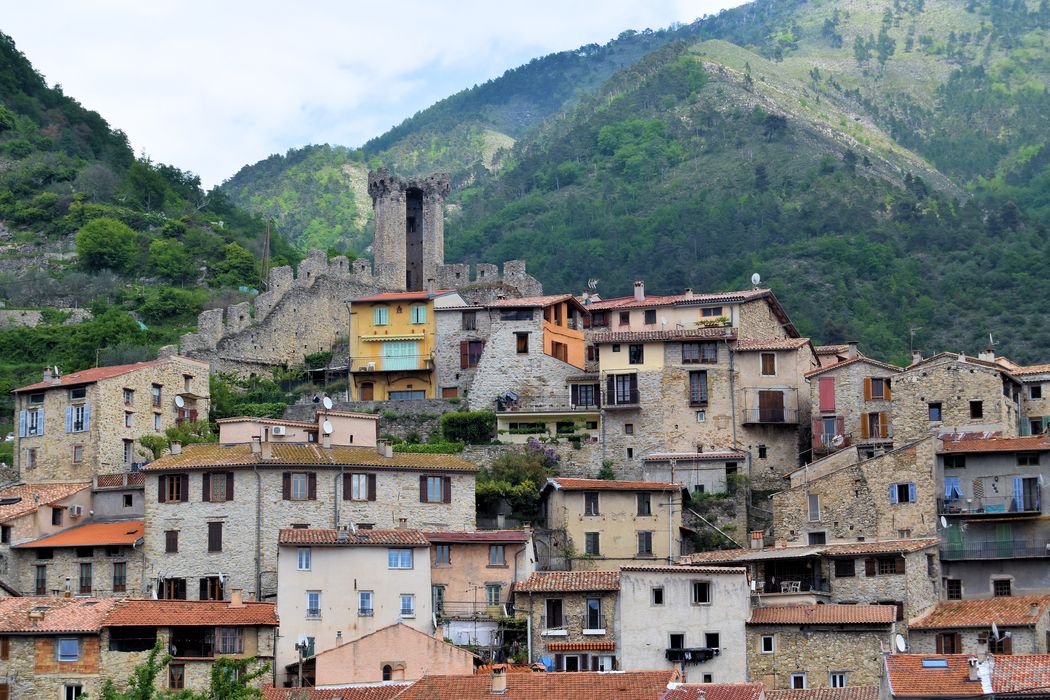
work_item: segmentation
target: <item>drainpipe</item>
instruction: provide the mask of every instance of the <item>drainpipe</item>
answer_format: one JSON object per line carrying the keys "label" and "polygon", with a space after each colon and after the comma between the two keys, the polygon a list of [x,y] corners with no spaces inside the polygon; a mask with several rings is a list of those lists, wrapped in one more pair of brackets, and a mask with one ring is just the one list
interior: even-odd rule
{"label": "drainpipe", "polygon": [[[729,356],[729,373],[730,395],[732,419],[731,423],[732,427],[732,440],[734,449],[738,449],[737,426],[737,420],[735,398],[735,388],[734,353],[727,339],[725,342]],[[750,463],[749,465],[749,476],[750,474]]]}
{"label": "drainpipe", "polygon": [[[606,460],[606,431],[605,410],[603,406],[599,411],[601,423],[601,461],[603,467]],[[599,384],[599,394],[600,394],[602,386],[601,378]]]}
{"label": "drainpipe", "polygon": [[532,636],[533,599],[533,594],[531,590],[529,593],[529,603],[527,629],[527,640],[528,654],[527,663],[531,666],[533,661]]}
{"label": "drainpipe", "polygon": [[[674,564],[673,541],[673,514],[674,510],[673,503],[673,498],[674,492],[670,491],[668,497],[668,547],[668,564]],[[674,483],[675,478],[676,460],[670,459],[670,468],[671,483]]]}
{"label": "drainpipe", "polygon": [[340,495],[339,488],[340,483],[345,483],[344,479],[345,465],[341,465],[339,473],[334,477],[333,490],[333,508],[334,528],[338,529],[340,525],[339,510]]}
{"label": "drainpipe", "polygon": [[257,463],[253,468],[256,478],[257,488],[256,503],[256,553],[255,570],[256,600],[262,600],[261,581],[261,534],[262,526],[261,519],[262,515],[261,498],[262,487],[261,478]]}

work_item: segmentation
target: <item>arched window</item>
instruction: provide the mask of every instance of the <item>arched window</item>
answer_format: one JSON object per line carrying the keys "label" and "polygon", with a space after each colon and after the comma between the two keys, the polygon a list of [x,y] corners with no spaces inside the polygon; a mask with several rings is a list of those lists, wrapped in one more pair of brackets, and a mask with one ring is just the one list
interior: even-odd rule
{"label": "arched window", "polygon": [[388,664],[383,666],[382,671],[382,680],[387,681],[392,680],[392,666]]}

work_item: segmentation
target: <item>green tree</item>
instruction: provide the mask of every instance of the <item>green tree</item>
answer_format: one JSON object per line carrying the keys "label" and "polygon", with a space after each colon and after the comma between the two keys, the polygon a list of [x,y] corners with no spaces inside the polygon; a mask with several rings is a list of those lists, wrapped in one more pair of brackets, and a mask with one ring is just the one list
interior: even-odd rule
{"label": "green tree", "polygon": [[152,700],[160,696],[156,687],[156,679],[173,657],[162,653],[163,647],[162,639],[158,638],[156,643],[149,653],[145,661],[135,667],[124,691],[118,691],[112,679],[106,678],[100,691],[100,700]]}
{"label": "green tree", "polygon": [[189,256],[183,243],[178,240],[166,238],[158,238],[149,245],[149,258],[150,264],[155,273],[172,281],[180,283],[189,281],[194,276],[196,269],[193,259]]}
{"label": "green tree", "polygon": [[236,243],[229,243],[224,248],[224,259],[215,265],[216,279],[221,285],[234,287],[244,285],[254,285],[257,281],[257,274],[256,260],[250,252]]}
{"label": "green tree", "polygon": [[89,222],[79,230],[76,236],[76,248],[81,265],[92,270],[100,270],[107,269],[124,273],[132,271],[138,264],[140,255],[139,236],[135,231],[122,222],[112,218],[100,217]]}
{"label": "green tree", "polygon": [[871,57],[871,52],[863,38],[859,35],[855,38],[854,45],[854,58],[858,64],[865,64]]}
{"label": "green tree", "polygon": [[164,177],[156,170],[148,160],[137,160],[131,164],[128,172],[127,181],[132,198],[147,211],[160,210],[163,206],[168,189],[168,184]]}

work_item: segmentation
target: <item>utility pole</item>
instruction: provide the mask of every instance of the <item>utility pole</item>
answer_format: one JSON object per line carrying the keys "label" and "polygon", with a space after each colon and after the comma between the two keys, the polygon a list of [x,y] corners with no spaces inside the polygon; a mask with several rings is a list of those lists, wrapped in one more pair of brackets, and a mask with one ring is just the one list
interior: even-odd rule
{"label": "utility pole", "polygon": [[266,227],[264,240],[260,272],[260,286],[264,289],[268,289],[268,277],[270,261],[270,228],[272,217],[267,217],[266,222]]}

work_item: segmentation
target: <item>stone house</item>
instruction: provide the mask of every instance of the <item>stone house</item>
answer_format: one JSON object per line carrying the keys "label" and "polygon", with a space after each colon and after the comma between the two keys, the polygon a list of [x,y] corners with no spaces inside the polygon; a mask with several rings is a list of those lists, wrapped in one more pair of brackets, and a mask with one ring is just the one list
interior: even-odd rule
{"label": "stone house", "polygon": [[44,372],[43,381],[13,390],[17,427],[14,448],[16,470],[22,480],[31,482],[89,480],[95,475],[132,471],[146,461],[137,439],[145,435],[162,435],[167,428],[183,420],[208,420],[209,403],[208,364],[176,355],[150,362],[88,369],[60,376],[49,369]]}
{"label": "stone house", "polygon": [[1010,370],[1012,375],[1022,382],[1023,387],[1022,396],[1022,407],[1023,419],[1021,425],[1021,435],[1035,435],[1047,432],[1047,428],[1050,424],[1050,363],[1030,366],[1015,366]]}
{"label": "stone house", "polygon": [[243,588],[258,598],[271,598],[277,594],[278,532],[283,528],[296,527],[337,529],[351,525],[384,529],[469,530],[475,527],[475,465],[453,455],[393,453],[388,444],[375,448],[277,444],[255,440],[250,444],[195,444],[175,451],[146,466],[146,587],[164,598],[223,599],[230,588]]}
{"label": "stone house", "polygon": [[800,689],[839,688],[876,685],[881,677],[883,652],[892,643],[897,613],[895,606],[881,605],[849,605],[831,604],[758,607],[754,608],[747,623],[747,666],[750,679],[762,682],[767,689]]}
{"label": "stone house", "polygon": [[746,467],[749,456],[746,452],[735,450],[695,453],[653,453],[643,457],[643,473],[646,481],[680,483],[685,491],[694,495],[709,493],[726,493],[734,488],[734,478],[743,476],[747,471]]}
{"label": "stone house", "polygon": [[[412,684],[397,696],[398,700],[430,700],[452,698],[459,700],[490,700],[495,696],[503,696],[512,700],[550,700],[570,698],[576,700],[661,700],[676,687],[680,676],[674,671],[641,671],[617,673],[507,673],[502,669],[494,669],[491,674],[463,676],[427,675]],[[750,696],[735,697],[731,700],[753,700]],[[724,700],[719,695],[713,695],[711,700]]]}
{"label": "stone house", "polygon": [[803,373],[819,366],[811,344],[799,334],[772,293],[764,289],[716,294],[647,295],[640,281],[632,297],[593,301],[586,305],[591,317],[588,338],[598,362],[598,381],[603,392],[604,423],[601,430],[606,454],[623,474],[640,474],[642,457],[657,452],[698,452],[740,450],[749,453],[748,475],[755,484],[777,484],[781,475],[798,464],[801,437],[809,435],[809,401],[799,395],[805,387]]}
{"label": "stone house", "polygon": [[940,491],[935,478],[934,456],[935,438],[929,437],[904,445],[874,458],[817,473],[773,495],[773,529],[777,544],[820,544],[863,537],[867,539],[906,539],[937,535],[936,503]]}
{"label": "stone house", "polygon": [[938,514],[948,526],[940,528],[943,542],[940,553],[944,575],[944,597],[948,599],[974,598],[1042,592],[1050,589],[1050,569],[1046,566],[1050,551],[1050,528],[1043,513],[1044,503],[1050,503],[1050,441],[1045,434],[1025,437],[999,437],[943,441],[937,456]]}
{"label": "stone house", "polygon": [[12,554],[20,560],[17,569],[20,577],[12,582],[23,595],[36,595],[59,594],[99,597],[120,597],[144,595],[142,572],[145,522],[140,519],[105,522],[93,522],[75,526],[54,534],[12,546]]}
{"label": "stone house", "polygon": [[[278,613],[281,619],[281,633],[277,645],[278,683],[287,684],[295,677],[299,660],[352,641],[394,624],[405,624],[428,635],[435,633],[427,538],[417,530],[400,529],[394,530],[290,528],[280,530],[278,562]],[[297,644],[305,647],[300,658]]]}
{"label": "stone house", "polygon": [[805,374],[808,383],[812,433],[812,457],[816,458],[855,444],[864,456],[868,456],[892,448],[894,435],[892,417],[892,380],[902,369],[864,356],[851,344],[846,359],[811,370]]}
{"label": "stone house", "polygon": [[924,359],[917,359],[895,378],[893,388],[893,413],[895,444],[909,442],[930,434],[963,433],[995,433],[1007,436],[1018,436],[1021,426],[1021,382],[997,362],[946,352]]}
{"label": "stone house", "polygon": [[498,322],[498,315],[489,313],[484,307],[479,305],[447,306],[435,304],[435,349],[434,356],[436,380],[441,398],[467,400],[487,341],[491,335],[493,322]]}
{"label": "stone house", "polygon": [[433,607],[443,637],[457,644],[492,645],[498,632],[500,617],[513,616],[509,603],[514,584],[531,576],[536,569],[531,530],[448,531],[424,533],[431,545],[430,558]]}
{"label": "stone house", "polygon": [[685,682],[724,683],[743,682],[747,677],[744,622],[748,615],[750,592],[745,569],[691,566],[637,564],[622,566],[620,574],[620,590],[617,603],[620,626],[620,667],[626,670],[655,669],[680,669]]}
{"label": "stone house", "polygon": [[541,492],[541,510],[545,531],[543,540],[538,546],[542,569],[562,556],[573,569],[617,569],[626,562],[662,560],[671,563],[681,552],[681,536],[683,489],[679,483],[614,481],[593,479],[551,478]]}
{"label": "stone house", "polygon": [[548,670],[567,671],[609,671],[622,669],[616,656],[624,651],[618,644],[620,629],[618,602],[620,571],[552,571],[536,573],[515,586],[515,610],[527,610],[531,626],[529,661],[543,663]]}
{"label": "stone house", "polygon": [[897,620],[903,620],[920,614],[937,603],[939,598],[940,567],[936,554],[939,539],[927,539],[847,542],[834,544],[699,552],[682,557],[682,563],[703,566],[746,566],[754,583],[756,605],[788,606],[838,603],[894,605],[897,609]]}
{"label": "stone house", "polygon": [[[909,652],[923,654],[1046,654],[1050,627],[1050,594],[971,600],[946,600],[909,623]],[[994,622],[999,636],[994,635],[991,628]]]}
{"label": "stone house", "polygon": [[[374,414],[325,409],[314,405],[313,420],[305,421],[251,417],[233,417],[216,421],[219,431],[218,440],[220,444],[233,444],[250,443],[254,437],[266,442],[294,444],[323,443],[326,434],[330,445],[373,447],[377,444],[379,416]],[[324,433],[327,426],[331,432]]]}

